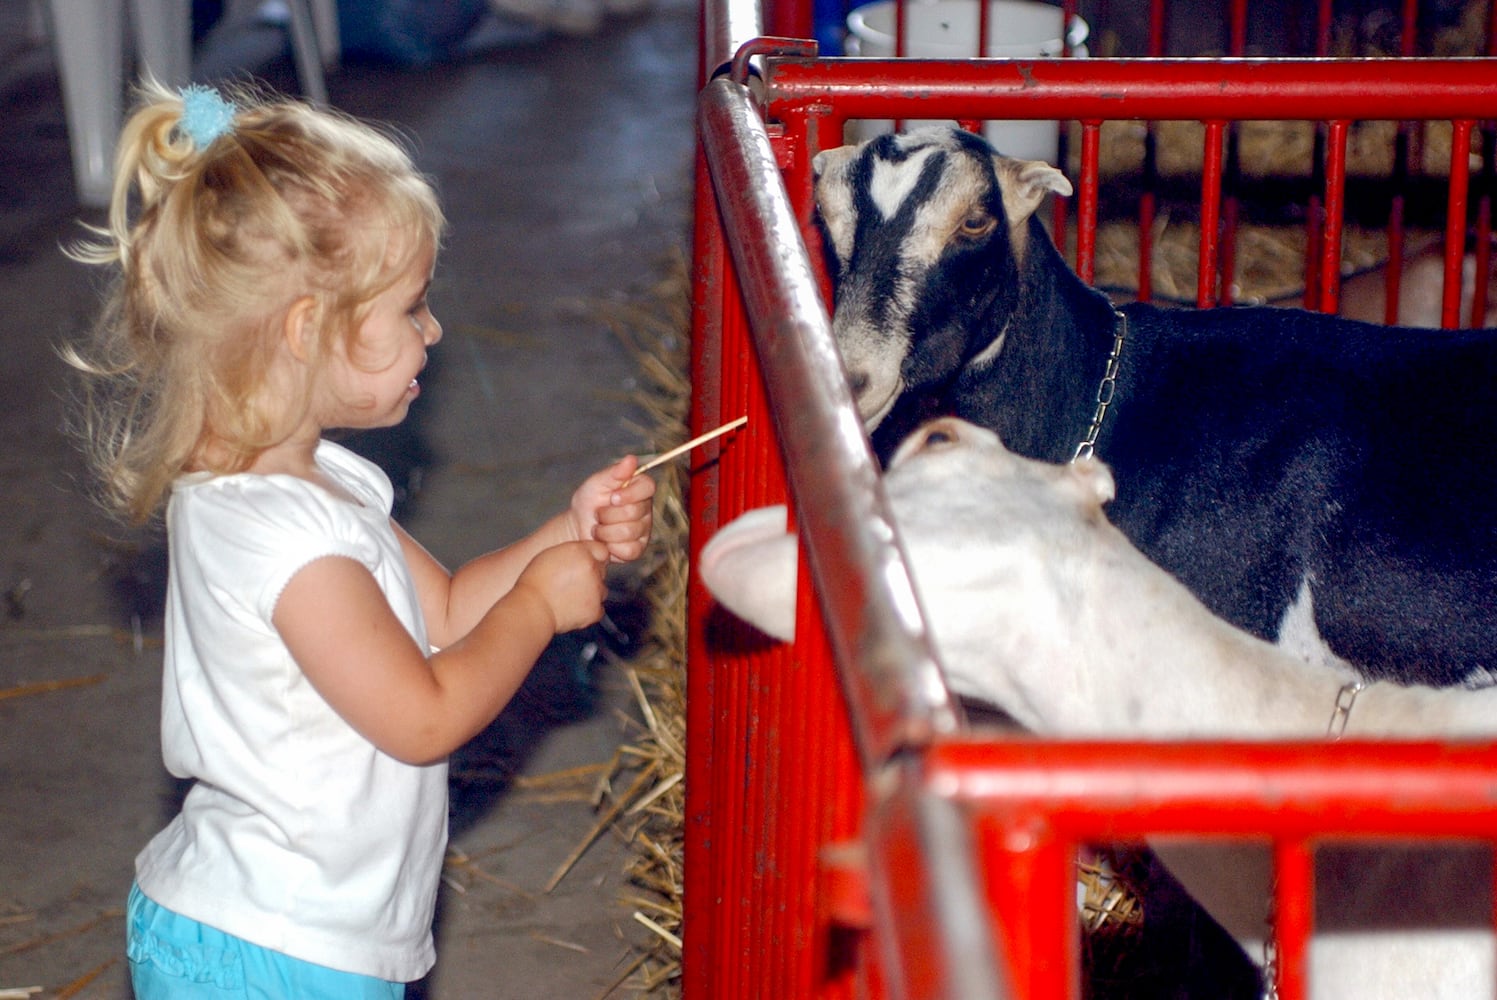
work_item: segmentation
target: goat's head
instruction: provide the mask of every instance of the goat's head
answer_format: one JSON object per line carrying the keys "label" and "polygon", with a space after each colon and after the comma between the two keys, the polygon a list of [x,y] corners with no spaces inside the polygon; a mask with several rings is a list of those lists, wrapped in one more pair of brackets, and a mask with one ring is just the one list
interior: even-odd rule
{"label": "goat's head", "polygon": [[1029,220],[1048,192],[1071,194],[1071,184],[1050,164],[1001,157],[982,138],[958,129],[937,127],[823,151],[815,157],[816,197],[836,287],[834,330],[862,417],[870,429],[886,416],[903,391],[937,388],[966,366],[1001,349],[1002,332],[1020,294],[1020,270],[1029,240]]}
{"label": "goat's head", "polygon": [[[1075,607],[1075,589],[1090,579],[1084,568],[1125,543],[1101,512],[1115,490],[1107,466],[1090,459],[1064,465],[1043,464],[1009,452],[995,434],[951,417],[926,424],[901,445],[883,482],[891,513],[909,561],[919,597],[954,692],[1008,708],[1022,721],[1036,725],[1043,716],[1032,707],[1055,675],[1053,651],[1073,632],[1065,618]],[[788,533],[785,507],[752,510],[719,531],[703,548],[698,569],[707,587],[725,607],[777,638],[794,639],[797,560],[796,539]]]}

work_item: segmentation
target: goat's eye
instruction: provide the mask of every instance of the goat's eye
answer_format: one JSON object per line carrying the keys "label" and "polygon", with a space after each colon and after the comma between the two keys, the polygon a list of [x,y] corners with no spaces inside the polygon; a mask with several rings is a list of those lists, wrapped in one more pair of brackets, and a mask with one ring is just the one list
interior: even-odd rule
{"label": "goat's eye", "polygon": [[959,235],[968,238],[979,238],[988,235],[996,225],[996,221],[992,216],[985,214],[973,214],[963,219],[959,229]]}

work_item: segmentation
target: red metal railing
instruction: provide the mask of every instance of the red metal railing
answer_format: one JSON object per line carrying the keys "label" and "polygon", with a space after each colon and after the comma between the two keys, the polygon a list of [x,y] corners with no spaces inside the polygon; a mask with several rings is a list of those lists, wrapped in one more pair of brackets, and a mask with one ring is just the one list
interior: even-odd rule
{"label": "red metal railing", "polygon": [[[1280,997],[1303,997],[1305,940],[1311,929],[1309,858],[1318,839],[1399,835],[1497,838],[1497,749],[1427,744],[1149,745],[1056,743],[965,734],[912,608],[912,589],[830,335],[812,223],[810,157],[839,142],[849,118],[1043,119],[1082,122],[1077,267],[1090,274],[1088,234],[1096,229],[1099,127],[1104,120],[1198,120],[1207,124],[1202,190],[1203,221],[1220,205],[1221,135],[1230,121],[1280,118],[1328,122],[1321,308],[1334,307],[1345,171],[1345,124],[1360,119],[1453,120],[1446,277],[1455,273],[1467,223],[1469,137],[1476,122],[1497,119],[1497,61],[1172,60],[998,61],[823,60],[776,56],[776,40],[732,38],[733,52],[704,57],[704,68],[733,66],[734,78],[715,78],[701,93],[693,332],[694,430],[748,414],[747,430],[728,445],[711,444],[689,490],[693,555],[718,526],[750,507],[789,500],[804,543],[796,645],[775,645],[719,615],[698,584],[689,591],[688,739],[684,985],[686,1000],[873,996],[979,999],[1076,996],[1075,846],[1151,834],[1268,836],[1276,843]],[[1203,223],[1199,303],[1214,303],[1215,225]],[[1447,279],[1446,319],[1455,293]]]}

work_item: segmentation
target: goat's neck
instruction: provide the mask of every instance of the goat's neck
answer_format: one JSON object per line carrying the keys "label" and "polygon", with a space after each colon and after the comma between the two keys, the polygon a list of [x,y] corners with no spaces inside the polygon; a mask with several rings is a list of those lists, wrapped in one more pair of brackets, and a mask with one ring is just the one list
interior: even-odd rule
{"label": "goat's neck", "polygon": [[[952,393],[957,414],[997,430],[1011,451],[1045,461],[1067,461],[1092,417],[1098,386],[1113,339],[1115,313],[1107,297],[1087,285],[1070,269],[1038,221],[1032,218],[1026,256],[1019,266],[1019,283],[1012,311],[991,313],[985,324],[988,341],[1002,337],[1002,349],[991,359],[963,370]],[[1035,413],[1051,414],[1053,419],[1035,420]]]}
{"label": "goat's neck", "polygon": [[1344,734],[1346,738],[1400,737],[1489,738],[1497,733],[1497,689],[1432,688],[1424,686],[1401,686],[1388,681],[1368,686],[1359,693],[1347,718]]}
{"label": "goat's neck", "polygon": [[[1088,596],[1078,611],[1076,647],[1085,652],[1093,690],[1087,694],[1093,717],[1077,720],[1088,735],[1172,737],[1271,738],[1313,737],[1325,734],[1339,688],[1349,679],[1327,668],[1308,665],[1213,616],[1186,588],[1131,549],[1115,555],[1120,562],[1111,568],[1101,559],[1093,581],[1079,590]],[[1114,637],[1108,647],[1085,634]]]}
{"label": "goat's neck", "polygon": [[[1081,590],[1096,597],[1085,604],[1076,627],[1119,637],[1116,645],[1088,661],[1096,689],[1088,695],[1091,717],[1076,719],[1078,734],[1269,739],[1318,739],[1327,737],[1342,689],[1355,678],[1350,671],[1303,660],[1234,627],[1212,614],[1185,588],[1162,571],[1139,573],[1136,564],[1118,578],[1129,584],[1107,590],[1101,581]],[[1497,732],[1497,689],[1407,687],[1385,682],[1368,685],[1355,696],[1341,732],[1342,738],[1489,736]],[[1131,561],[1136,552],[1123,553]]]}

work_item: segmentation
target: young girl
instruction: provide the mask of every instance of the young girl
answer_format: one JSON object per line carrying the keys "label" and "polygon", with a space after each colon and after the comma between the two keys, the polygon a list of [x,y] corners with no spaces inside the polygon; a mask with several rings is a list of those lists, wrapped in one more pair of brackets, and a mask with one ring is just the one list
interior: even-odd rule
{"label": "young girl", "polygon": [[177,95],[150,84],[122,135],[109,224],[77,256],[115,269],[119,277],[93,346],[68,353],[89,377],[84,430],[109,500],[133,521],[149,520],[165,503],[170,563],[166,611],[162,737],[166,766],[194,782],[177,817],[139,855],[127,913],[128,954],[137,997],[228,995],[271,998],[398,997],[433,965],[432,916],[446,836],[446,756],[495,718],[552,637],[601,618],[605,565],[638,558],[650,538],[653,484],[631,455],[586,479],[563,512],[530,536],[449,573],[391,519],[392,485],[378,468],[322,436],[329,429],[396,425],[420,392],[418,377],[442,331],[426,300],[443,220],[434,192],[397,145],[370,127],[305,105],[192,87]]}

